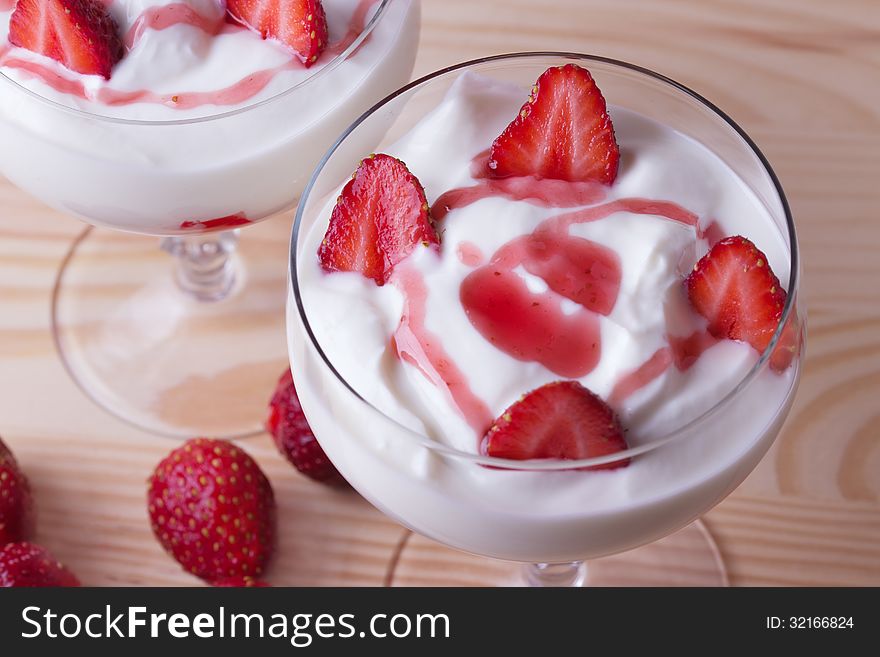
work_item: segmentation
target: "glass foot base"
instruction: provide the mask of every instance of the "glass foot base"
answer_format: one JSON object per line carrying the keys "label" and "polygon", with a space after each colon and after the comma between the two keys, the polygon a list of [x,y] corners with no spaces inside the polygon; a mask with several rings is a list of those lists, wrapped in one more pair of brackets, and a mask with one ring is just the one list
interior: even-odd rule
{"label": "glass foot base", "polygon": [[89,227],[72,246],[56,279],[52,309],[52,329],[60,357],[73,379],[88,396],[113,415],[147,432],[182,439],[197,436],[236,438],[260,432],[274,385],[287,365],[284,313],[290,220],[281,216],[248,228],[236,248],[234,234],[224,234],[232,244],[219,270],[225,278],[220,301],[183,291],[180,281],[180,262],[160,248],[160,239]]}
{"label": "glass foot base", "polygon": [[[613,556],[588,561],[583,569],[574,571],[574,577],[567,577],[565,572],[559,572],[557,584],[563,586],[637,586],[666,587],[693,586],[729,586],[728,577],[717,545],[703,522],[698,521],[663,539],[639,548]],[[524,586],[535,583],[528,581],[535,567],[476,556],[452,549],[416,534],[410,534],[402,543],[396,560],[388,575],[387,584],[391,586]]]}

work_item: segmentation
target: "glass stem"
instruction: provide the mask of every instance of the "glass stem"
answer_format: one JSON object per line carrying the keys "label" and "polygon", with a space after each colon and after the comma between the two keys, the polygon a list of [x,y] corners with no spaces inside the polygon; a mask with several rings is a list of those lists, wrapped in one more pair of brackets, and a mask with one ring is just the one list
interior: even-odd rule
{"label": "glass stem", "polygon": [[236,279],[236,268],[232,258],[238,243],[238,230],[232,230],[202,235],[166,237],[161,242],[162,249],[172,255],[175,261],[175,279],[180,289],[187,294],[202,302],[213,302],[222,300],[230,294]]}
{"label": "glass stem", "polygon": [[547,563],[536,563],[524,565],[524,579],[529,586],[542,587],[580,587],[585,580],[587,566],[582,560],[573,562],[549,564]]}

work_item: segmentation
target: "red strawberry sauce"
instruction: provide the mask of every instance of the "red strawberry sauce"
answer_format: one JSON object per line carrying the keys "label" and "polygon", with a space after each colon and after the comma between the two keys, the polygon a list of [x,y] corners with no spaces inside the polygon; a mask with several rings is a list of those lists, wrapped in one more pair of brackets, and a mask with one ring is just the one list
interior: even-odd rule
{"label": "red strawberry sauce", "polygon": [[226,23],[223,15],[209,17],[199,13],[190,4],[180,3],[173,3],[166,5],[162,5],[149,7],[135,19],[124,38],[125,47],[130,50],[147,30],[160,31],[181,24],[186,24],[201,30],[212,36],[218,34],[227,26],[229,31],[234,31],[236,27]]}
{"label": "red strawberry sauce", "polygon": [[666,371],[673,361],[673,357],[669,347],[663,347],[658,350],[643,364],[633,371],[621,377],[613,388],[608,400],[609,404],[616,405],[641,388],[647,385]]}
{"label": "red strawberry sauce", "polygon": [[479,246],[471,242],[463,241],[459,243],[457,251],[458,258],[463,264],[469,267],[475,267],[483,263],[484,257],[483,253]]}
{"label": "red strawberry sauce", "polygon": [[405,299],[402,319],[392,338],[392,346],[401,360],[408,362],[418,368],[426,378],[439,388],[447,391],[452,402],[461,412],[470,425],[482,436],[492,424],[494,416],[487,406],[471,389],[467,379],[443,347],[442,339],[425,327],[427,288],[419,272],[404,262],[395,269],[392,280],[401,291]]}
{"label": "red strawberry sauce", "polygon": [[578,378],[592,371],[598,363],[601,354],[599,322],[597,316],[583,308],[569,315],[563,312],[561,303],[555,295],[549,292],[537,294],[530,292],[522,278],[512,271],[490,265],[476,270],[463,281],[460,293],[461,301],[474,327],[493,345],[518,360],[539,362],[548,369],[564,378]]}
{"label": "red strawberry sauce", "polygon": [[179,229],[184,230],[189,230],[201,232],[209,232],[215,230],[229,229],[239,227],[252,223],[243,213],[238,213],[232,215],[206,220],[185,220],[179,224]]}
{"label": "red strawberry sauce", "polygon": [[471,175],[479,181],[473,186],[453,189],[441,194],[432,206],[432,216],[435,221],[441,221],[451,209],[463,207],[492,196],[502,196],[512,200],[525,201],[546,207],[572,207],[586,205],[602,200],[605,194],[605,186],[597,183],[576,183],[549,179],[539,180],[524,177],[500,179],[489,178],[487,165],[489,153],[488,149],[476,155],[471,164]]}
{"label": "red strawberry sauce", "polygon": [[[257,71],[225,88],[200,92],[184,91],[160,94],[147,89],[123,91],[105,85],[95,94],[89,94],[80,79],[61,76],[49,66],[10,55],[10,48],[3,46],[0,50],[0,66],[16,69],[41,81],[58,92],[109,106],[119,106],[141,103],[161,104],[176,109],[191,109],[207,105],[225,106],[241,104],[257,95],[282,71],[304,67],[300,60],[293,56],[282,65]],[[163,30],[179,24],[188,24],[211,35],[248,29],[201,15],[189,5],[182,3],[173,3],[168,5],[150,7],[137,17],[123,39],[127,49],[131,51],[146,30]],[[332,58],[342,53],[363,32],[369,11],[380,0],[360,0],[345,35],[337,42],[329,44],[322,55],[322,59]],[[11,0],[0,0],[0,11],[7,11],[15,5]]]}
{"label": "red strawberry sauce", "polygon": [[[611,314],[619,293],[622,274],[619,255],[603,245],[569,234],[570,225],[600,220],[617,212],[653,215],[694,227],[699,238],[717,239],[718,225],[712,222],[704,233],[695,214],[672,202],[639,198],[625,198],[604,202],[606,186],[530,178],[490,179],[484,173],[487,152],[482,152],[471,163],[476,184],[443,192],[432,205],[432,215],[439,223],[451,211],[488,197],[499,196],[550,208],[580,208],[546,218],[531,234],[517,237],[503,245],[486,261],[478,246],[462,241],[456,254],[464,266],[475,268],[460,284],[460,302],[476,330],[495,347],[518,360],[539,363],[562,378],[580,378],[590,373],[600,362],[602,345],[599,316]],[[493,414],[471,389],[466,378],[442,346],[442,339],[425,327],[425,310],[428,290],[417,269],[403,264],[394,272],[392,280],[404,296],[404,314],[391,342],[399,358],[417,367],[433,383],[446,392],[478,435],[483,435],[492,424]],[[621,374],[608,401],[615,406],[674,366],[683,371],[717,341],[702,330],[684,338],[668,336],[669,345],[661,348],[635,370]],[[514,271],[519,268],[543,280],[547,291],[531,292],[523,278]],[[577,305],[564,311],[564,298]]]}
{"label": "red strawberry sauce", "polygon": [[343,53],[360,35],[366,29],[367,17],[371,8],[375,5],[378,0],[360,0],[350,21],[349,29],[343,37],[338,41],[334,43],[330,43],[324,51],[331,56],[336,56]]}

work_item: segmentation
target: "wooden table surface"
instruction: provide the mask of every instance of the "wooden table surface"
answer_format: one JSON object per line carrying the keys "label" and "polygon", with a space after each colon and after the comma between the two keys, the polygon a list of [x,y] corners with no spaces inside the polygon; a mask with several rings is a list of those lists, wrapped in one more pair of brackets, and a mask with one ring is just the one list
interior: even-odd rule
{"label": "wooden table surface", "polygon": [[[774,166],[788,194],[798,226],[805,270],[803,293],[809,312],[809,341],[805,373],[792,414],[770,453],[739,489],[705,517],[718,542],[734,585],[880,585],[880,202],[880,4],[874,0],[662,0],[425,0],[417,76],[463,59],[507,51],[551,49],[589,52],[636,62],[680,80],[727,110],[756,140]],[[0,181],[0,434],[12,447],[33,484],[39,515],[38,539],[91,585],[198,585],[165,555],[151,534],[144,509],[145,479],[172,443],[129,428],[93,405],[68,378],[55,352],[49,330],[49,295],[61,257],[83,226]],[[279,502],[280,549],[268,579],[278,585],[382,585],[405,531],[351,492],[331,491],[302,477],[282,460],[265,434],[244,442],[272,479]],[[289,221],[281,218],[252,229],[271,239],[286,241]]]}

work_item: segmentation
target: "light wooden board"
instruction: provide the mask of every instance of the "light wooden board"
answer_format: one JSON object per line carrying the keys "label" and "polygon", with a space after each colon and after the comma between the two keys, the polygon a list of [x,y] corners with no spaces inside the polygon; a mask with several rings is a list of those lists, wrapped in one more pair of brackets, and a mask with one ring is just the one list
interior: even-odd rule
{"label": "light wooden board", "polygon": [[[706,517],[728,565],[733,585],[880,585],[880,203],[880,4],[872,0],[775,0],[663,0],[584,1],[580,0],[426,0],[417,75],[471,57],[508,51],[548,49],[596,53],[640,63],[686,83],[727,110],[758,142],[782,179],[796,215],[806,272],[804,294],[809,310],[809,355],[795,408],[776,445],[745,484]],[[54,351],[48,327],[50,290],[61,257],[82,226],[0,181],[0,434],[13,448],[32,481],[39,511],[38,539],[92,585],[198,585],[163,553],[149,531],[144,500],[145,478],[172,443],[134,430],[98,410],[69,380]],[[384,583],[404,531],[352,493],[330,491],[299,476],[279,456],[265,434],[245,442],[272,480],[279,500],[280,545],[269,579],[276,584],[331,585]],[[290,221],[279,219],[251,229],[261,239],[286,240]],[[419,583],[417,572],[408,574],[408,583]]]}

